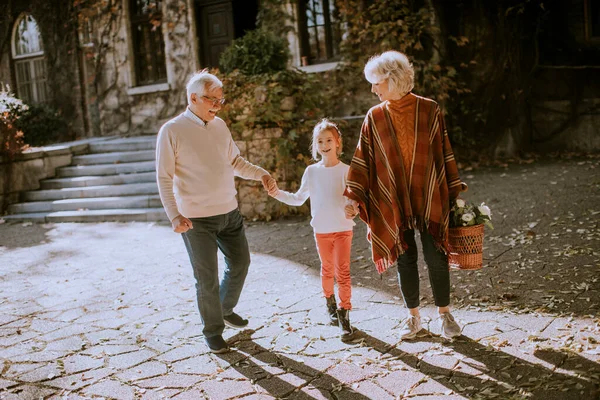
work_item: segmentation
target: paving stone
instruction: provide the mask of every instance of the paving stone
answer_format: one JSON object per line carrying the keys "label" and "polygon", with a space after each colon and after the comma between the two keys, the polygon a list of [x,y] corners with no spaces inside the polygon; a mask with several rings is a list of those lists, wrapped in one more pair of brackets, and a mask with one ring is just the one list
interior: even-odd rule
{"label": "paving stone", "polygon": [[113,339],[117,339],[123,336],[125,333],[115,329],[101,329],[96,331],[87,333],[84,335],[91,344],[96,344],[105,342],[109,341]]}
{"label": "paving stone", "polygon": [[208,353],[208,348],[203,344],[195,344],[193,345],[187,344],[181,346],[165,352],[155,357],[159,360],[170,362],[174,362],[180,360],[192,357],[199,354]]}
{"label": "paving stone", "polygon": [[72,309],[61,312],[55,317],[53,319],[58,321],[67,322],[71,322],[81,317],[85,314],[85,311],[80,307]]}
{"label": "paving stone", "polygon": [[335,398],[326,390],[318,389],[311,385],[310,385],[303,388],[299,391],[293,393],[287,397],[290,400],[304,400],[308,399],[325,400],[332,400]]}
{"label": "paving stone", "polygon": [[11,362],[46,362],[53,361],[60,358],[64,357],[64,355],[69,353],[66,351],[57,351],[39,350],[27,354],[23,354],[16,356],[11,357]]}
{"label": "paving stone", "polygon": [[[175,396],[170,398],[177,400],[195,400],[201,399],[205,398],[201,391],[196,389],[193,389],[188,391],[182,392]],[[247,399],[247,397],[244,398]]]}
{"label": "paving stone", "polygon": [[396,397],[405,393],[425,377],[425,375],[419,372],[407,371],[395,371],[382,378],[375,378],[375,383]]}
{"label": "paving stone", "polygon": [[369,399],[376,400],[393,400],[395,397],[391,395],[379,386],[372,382],[368,380],[359,382],[352,385],[353,390]]}
{"label": "paving stone", "polygon": [[40,333],[46,333],[63,328],[64,328],[64,323],[62,322],[42,319],[34,318],[31,323],[31,324],[28,328],[29,330],[34,331]]}
{"label": "paving stone", "polygon": [[127,381],[133,381],[147,378],[162,375],[167,373],[167,366],[163,363],[156,361],[152,361],[137,366],[129,369],[124,372],[117,375],[120,379]]}
{"label": "paving stone", "polygon": [[173,373],[160,377],[152,378],[136,382],[136,385],[146,388],[157,388],[161,387],[170,388],[187,388],[203,380],[202,376],[186,375]]}
{"label": "paving stone", "polygon": [[70,356],[64,359],[63,363],[66,374],[72,374],[87,370],[99,368],[104,365],[104,359],[102,358],[87,356],[78,354],[76,355]]}
{"label": "paving stone", "polygon": [[445,396],[449,389],[449,388],[431,378],[427,379],[420,383],[408,393],[412,396],[419,396],[428,395],[441,397]]}
{"label": "paving stone", "polygon": [[89,400],[90,398],[91,397],[84,396],[70,392],[63,390],[56,394],[55,394],[49,397],[48,400]]}
{"label": "paving stone", "polygon": [[79,373],[66,376],[62,376],[53,380],[44,383],[45,385],[59,388],[72,391],[88,386],[104,378],[113,374],[113,370],[106,368],[101,368]]}
{"label": "paving stone", "polygon": [[13,315],[4,313],[0,313],[0,326],[6,325],[12,322],[14,322],[20,319],[20,317],[18,316]]}
{"label": "paving stone", "polygon": [[292,373],[282,374],[275,376],[271,376],[267,378],[261,379],[256,382],[256,385],[260,386],[263,390],[273,396],[280,398],[284,397],[290,394],[298,387],[313,379],[312,377],[296,372]]}
{"label": "paving stone", "polygon": [[178,332],[184,329],[187,326],[183,322],[179,321],[169,320],[168,321],[164,321],[159,324],[151,333],[155,335],[170,336],[174,336]]}
{"label": "paving stone", "polygon": [[134,389],[130,386],[114,380],[107,380],[100,382],[96,383],[86,388],[83,392],[87,395],[91,395],[102,396],[112,398],[116,398],[120,400],[127,400],[135,398],[135,394]]}
{"label": "paving stone", "polygon": [[[138,396],[142,395],[141,396],[141,400],[157,400],[168,399],[180,393],[182,391],[179,389],[147,389],[143,388],[141,389],[137,389]],[[199,399],[204,399],[204,397],[200,397]]]}
{"label": "paving stone", "polygon": [[419,370],[424,373],[431,376],[436,375],[451,375],[453,369],[459,362],[455,357],[447,355],[438,354],[436,355],[426,355],[422,357],[420,365]]}
{"label": "paving stone", "polygon": [[122,354],[110,357],[109,362],[109,367],[117,369],[125,369],[148,360],[156,355],[154,352],[146,349],[141,349],[133,352]]}
{"label": "paving stone", "polygon": [[217,400],[228,399],[249,394],[255,392],[255,389],[249,381],[242,381],[244,382],[225,380],[211,380],[200,383],[199,388],[212,400]]}
{"label": "paving stone", "polygon": [[0,378],[0,389],[5,389],[17,384],[17,382]]}
{"label": "paving stone", "polygon": [[31,345],[19,343],[7,348],[0,348],[0,358],[13,361],[17,361],[17,357],[22,356],[20,359],[22,361],[25,356],[26,362],[27,360],[25,355],[29,354],[34,353]]}
{"label": "paving stone", "polygon": [[139,350],[139,345],[110,344],[102,344],[87,348],[81,352],[82,355],[95,356],[105,356],[103,355],[115,356],[120,354],[129,353]]}
{"label": "paving stone", "polygon": [[311,355],[317,355],[331,353],[336,353],[345,350],[354,346],[358,346],[358,344],[351,344],[343,343],[339,338],[335,337],[335,338],[324,340],[316,340],[311,342],[303,351],[304,354]]}
{"label": "paving stone", "polygon": [[96,329],[90,326],[74,324],[70,324],[52,332],[39,336],[40,339],[46,341],[52,341],[57,339],[68,338],[85,333],[90,332]]}
{"label": "paving stone", "polygon": [[364,380],[372,376],[376,375],[376,372],[371,370],[368,368],[362,368],[354,364],[345,362],[341,362],[326,372],[332,377],[335,378],[341,382],[348,384]]}
{"label": "paving stone", "polygon": [[26,400],[43,399],[57,392],[55,390],[47,388],[43,388],[27,384],[24,385],[22,385],[15,389],[11,389],[5,393],[4,392],[0,394],[2,400]]}
{"label": "paving stone", "polygon": [[221,367],[213,361],[211,357],[207,355],[203,355],[201,356],[193,357],[185,360],[173,363],[171,368],[173,372],[178,373],[189,374],[210,375],[216,373],[218,369],[221,369]]}
{"label": "paving stone", "polygon": [[248,396],[242,397],[246,400],[272,400],[277,398],[265,393],[255,393],[257,394],[252,394]]}
{"label": "paving stone", "polygon": [[24,331],[22,327],[16,328],[11,328],[7,336],[0,337],[0,346],[4,346],[6,347],[11,346],[28,341],[29,339],[34,338],[39,336],[39,333],[31,331]]}
{"label": "paving stone", "polygon": [[53,341],[47,344],[46,349],[48,351],[74,351],[81,350],[84,344],[83,340],[76,336],[65,339],[61,340]]}
{"label": "paving stone", "polygon": [[38,382],[54,378],[60,376],[62,372],[56,363],[52,363],[44,366],[33,371],[23,374],[19,375],[18,379],[22,381],[29,382]]}

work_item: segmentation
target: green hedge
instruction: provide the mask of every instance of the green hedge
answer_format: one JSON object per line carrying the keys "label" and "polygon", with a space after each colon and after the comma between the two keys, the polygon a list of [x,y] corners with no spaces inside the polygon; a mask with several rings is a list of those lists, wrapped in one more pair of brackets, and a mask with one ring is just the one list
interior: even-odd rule
{"label": "green hedge", "polygon": [[247,33],[242,37],[233,41],[231,45],[222,53],[220,60],[220,67],[225,73],[230,73],[237,69],[245,74],[252,75],[270,73],[286,69],[288,60],[290,56],[287,40],[263,29],[256,29]]}

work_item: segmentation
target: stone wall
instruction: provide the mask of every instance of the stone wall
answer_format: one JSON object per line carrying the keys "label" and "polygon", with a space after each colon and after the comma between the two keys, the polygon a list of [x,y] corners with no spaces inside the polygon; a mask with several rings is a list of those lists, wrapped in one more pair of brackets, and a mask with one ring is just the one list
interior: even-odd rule
{"label": "stone wall", "polygon": [[[98,127],[94,135],[136,134],[157,132],[163,123],[183,111],[186,106],[185,84],[192,73],[198,70],[197,44],[193,19],[193,0],[165,0],[163,4],[163,18],[161,27],[164,37],[168,83],[148,86],[135,86],[132,43],[130,29],[128,9],[122,6],[128,2],[122,2],[114,15],[106,14],[93,24],[95,39],[85,49],[86,57],[85,73],[89,86],[89,114],[92,126]],[[97,75],[93,68],[97,57],[101,58],[102,66]],[[110,26],[109,33],[102,34],[102,30]]]}
{"label": "stone wall", "polygon": [[[286,178],[285,169],[279,167],[287,163],[294,162],[293,160],[281,160],[276,148],[276,141],[283,136],[280,128],[272,128],[243,132],[236,141],[239,148],[241,156],[254,164],[262,167],[269,172],[278,182],[279,188],[291,190],[295,188],[286,188],[285,183]],[[252,220],[269,220],[280,216],[294,214],[307,214],[308,208],[305,204],[303,207],[290,207],[268,196],[260,182],[241,179],[236,179],[236,185],[238,192],[238,200],[241,214],[246,218]]]}
{"label": "stone wall", "polygon": [[[10,204],[18,202],[21,192],[36,190],[40,188],[40,180],[54,177],[56,173],[56,168],[66,166],[71,164],[73,155],[80,154],[86,152],[88,147],[87,143],[80,143],[75,145],[60,145],[36,149],[36,150],[16,155],[14,162],[9,166],[7,161],[0,158],[0,205],[5,204]],[[9,184],[5,186],[8,179]]]}
{"label": "stone wall", "polygon": [[600,151],[600,135],[599,131],[600,123],[600,98],[598,99],[585,99],[576,105],[575,111],[571,102],[567,100],[557,101],[546,101],[537,103],[532,115],[532,123],[539,138],[549,138],[545,140],[538,140],[535,146],[538,151],[559,151],[596,152]]}

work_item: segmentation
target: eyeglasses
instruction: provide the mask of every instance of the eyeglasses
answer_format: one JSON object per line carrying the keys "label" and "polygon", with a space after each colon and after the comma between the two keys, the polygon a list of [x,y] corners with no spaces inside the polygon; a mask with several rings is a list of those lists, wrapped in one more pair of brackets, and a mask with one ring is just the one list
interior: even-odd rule
{"label": "eyeglasses", "polygon": [[223,98],[219,99],[202,95],[204,96],[200,96],[210,102],[212,102],[213,106],[216,106],[217,104],[222,105],[226,102],[225,98]]}

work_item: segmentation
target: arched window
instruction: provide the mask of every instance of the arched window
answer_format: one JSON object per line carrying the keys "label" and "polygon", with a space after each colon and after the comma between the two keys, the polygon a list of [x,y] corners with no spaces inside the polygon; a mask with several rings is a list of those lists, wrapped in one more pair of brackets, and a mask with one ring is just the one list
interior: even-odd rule
{"label": "arched window", "polygon": [[131,24],[134,61],[135,81],[135,86],[147,85],[167,82],[165,51],[165,46],[161,27],[162,17],[161,9],[162,5],[160,0],[130,0],[130,20]]}
{"label": "arched window", "polygon": [[47,85],[46,64],[42,39],[38,26],[35,20],[31,15],[24,14],[17,19],[13,30],[12,45],[12,54],[16,73],[17,95],[27,103],[42,103],[47,101]]}

